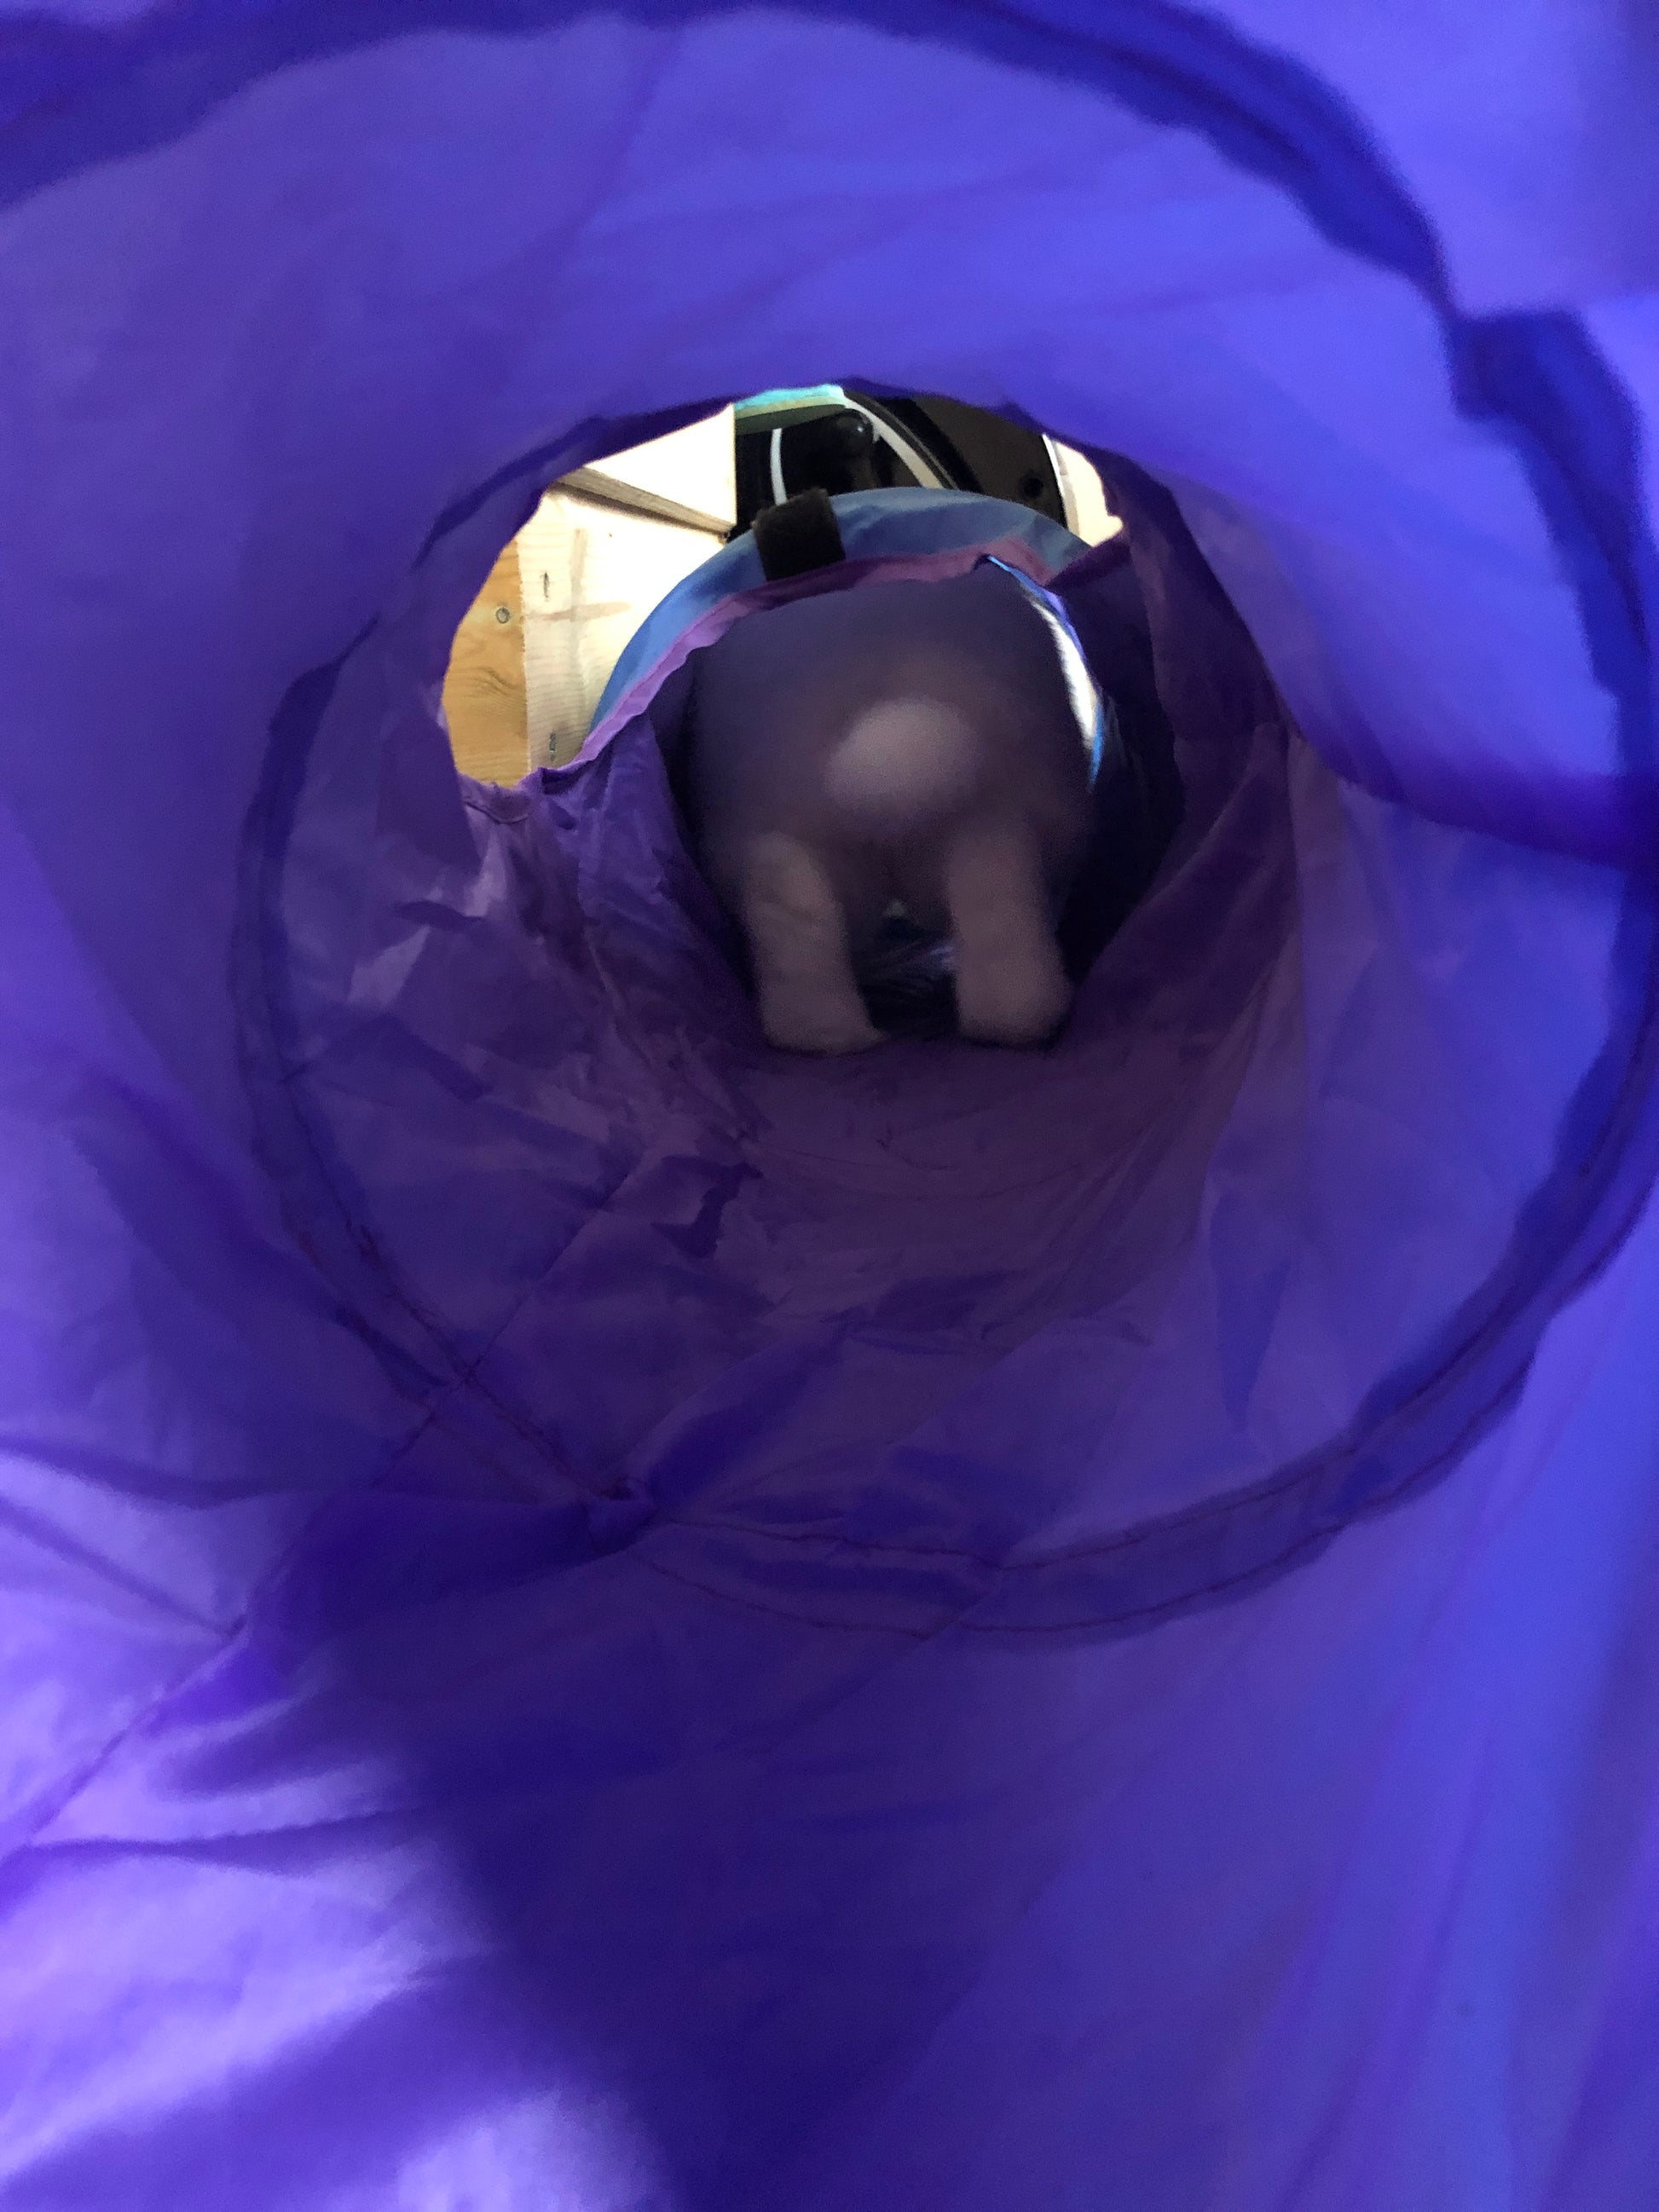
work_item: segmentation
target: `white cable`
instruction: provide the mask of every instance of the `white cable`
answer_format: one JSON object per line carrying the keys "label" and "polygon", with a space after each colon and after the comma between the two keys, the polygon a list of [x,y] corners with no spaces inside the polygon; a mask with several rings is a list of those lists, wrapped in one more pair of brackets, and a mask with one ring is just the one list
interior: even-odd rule
{"label": "white cable", "polygon": [[915,478],[919,487],[926,489],[945,489],[944,483],[935,469],[920,451],[890,425],[871,410],[850,403],[870,422],[877,438],[889,446]]}

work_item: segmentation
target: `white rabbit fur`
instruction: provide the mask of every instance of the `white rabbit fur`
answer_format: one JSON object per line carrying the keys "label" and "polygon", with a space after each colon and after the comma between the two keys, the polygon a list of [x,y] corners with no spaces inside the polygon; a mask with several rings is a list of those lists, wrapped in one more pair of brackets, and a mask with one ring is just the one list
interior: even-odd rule
{"label": "white rabbit fur", "polygon": [[1018,582],[988,564],[945,581],[869,583],[825,592],[744,617],[697,658],[686,785],[699,860],[717,894],[740,924],[750,948],[763,1027],[776,1047],[840,1054],[880,1042],[857,985],[896,904],[921,928],[952,939],[959,1030],[969,1038],[1015,1047],[1044,1042],[1065,1018],[1071,995],[1054,933],[1055,907],[1088,837],[1089,762],[1051,631]]}

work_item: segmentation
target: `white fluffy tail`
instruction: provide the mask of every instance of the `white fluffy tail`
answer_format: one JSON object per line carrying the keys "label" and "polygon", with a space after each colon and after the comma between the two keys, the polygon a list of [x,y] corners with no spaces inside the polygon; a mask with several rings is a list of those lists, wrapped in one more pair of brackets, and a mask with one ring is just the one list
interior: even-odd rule
{"label": "white fluffy tail", "polygon": [[891,699],[872,708],[854,721],[824,765],[824,790],[832,803],[860,833],[878,839],[915,836],[963,811],[979,784],[982,739],[965,715],[944,703],[923,697]]}

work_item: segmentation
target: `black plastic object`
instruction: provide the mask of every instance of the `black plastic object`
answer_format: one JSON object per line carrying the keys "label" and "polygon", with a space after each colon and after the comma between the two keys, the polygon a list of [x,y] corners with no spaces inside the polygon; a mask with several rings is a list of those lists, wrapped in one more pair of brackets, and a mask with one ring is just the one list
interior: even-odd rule
{"label": "black plastic object", "polygon": [[1063,526],[1066,521],[1064,499],[1046,440],[1037,432],[990,411],[950,398],[930,396],[872,402],[860,397],[860,404],[878,406],[915,441],[922,447],[948,483],[1024,505]]}
{"label": "black plastic object", "polygon": [[1062,524],[1066,519],[1062,495],[1046,441],[1040,433],[955,400],[929,396],[883,398],[847,389],[842,404],[827,398],[819,405],[787,405],[740,416],[736,435],[737,535],[764,508],[810,488],[835,495],[914,486],[960,489],[1015,501]]}

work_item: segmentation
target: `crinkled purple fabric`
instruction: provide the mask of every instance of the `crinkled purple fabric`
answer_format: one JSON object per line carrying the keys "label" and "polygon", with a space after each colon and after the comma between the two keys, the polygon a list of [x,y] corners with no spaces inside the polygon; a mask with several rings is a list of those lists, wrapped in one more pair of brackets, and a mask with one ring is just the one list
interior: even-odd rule
{"label": "crinkled purple fabric", "polygon": [[[1061,1],[725,13],[678,5],[104,5],[1,14],[3,292],[0,1218],[0,2170],[7,2212],[1635,2212],[1659,2173],[1659,1111],[1654,1064],[1652,44],[1628,11],[1414,0],[1403,12]],[[1187,800],[1177,842],[1048,1054],[913,1042],[827,1066],[767,1052],[680,838],[647,702],[578,767],[502,793],[456,781],[437,708],[447,638],[497,550],[553,475],[728,394],[830,375],[1003,407],[1101,452],[1127,532]],[[1091,654],[1117,650],[1122,571],[1108,550],[1058,580]]]}

